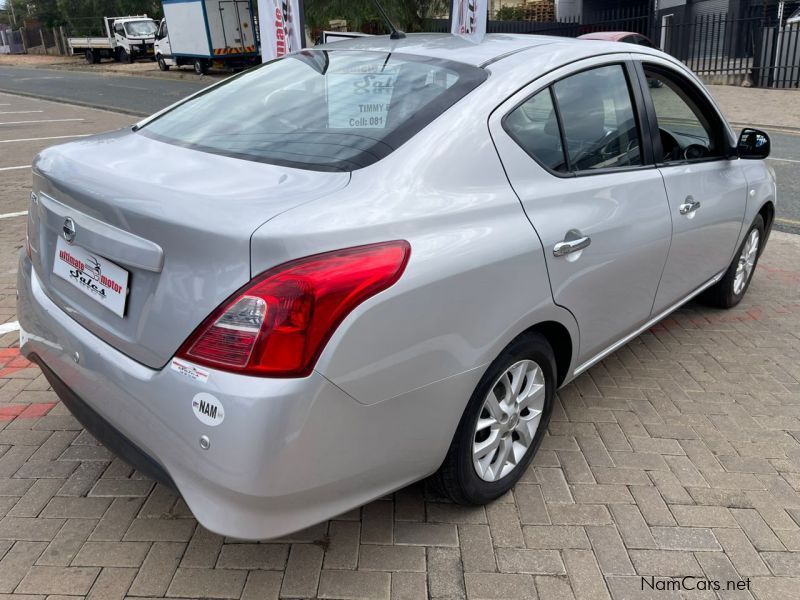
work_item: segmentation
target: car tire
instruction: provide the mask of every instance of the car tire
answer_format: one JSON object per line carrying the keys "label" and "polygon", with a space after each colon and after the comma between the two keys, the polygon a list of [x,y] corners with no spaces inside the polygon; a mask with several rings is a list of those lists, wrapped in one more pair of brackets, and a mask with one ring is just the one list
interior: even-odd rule
{"label": "car tire", "polygon": [[762,251],[765,237],[765,224],[761,215],[757,215],[732,261],[721,280],[702,294],[700,299],[707,304],[721,308],[731,308],[735,306],[741,301],[748,289],[757,265],[758,259]]}
{"label": "car tire", "polygon": [[161,71],[169,71],[171,65],[167,65],[164,58],[160,55],[159,56],[158,54],[157,59],[158,66]]}
{"label": "car tire", "polygon": [[85,52],[85,59],[88,64],[96,64],[100,62],[100,56],[91,49],[87,49]]}
{"label": "car tire", "polygon": [[[535,333],[526,333],[515,339],[487,369],[477,386],[463,414],[443,464],[432,479],[436,488],[455,502],[461,504],[485,504],[503,495],[521,478],[539,446],[549,423],[556,389],[556,363],[553,349],[544,337]],[[502,461],[501,454],[507,454],[510,460]],[[495,444],[497,449],[485,451]]]}
{"label": "car tire", "polygon": [[202,59],[195,59],[193,63],[194,72],[198,75],[203,75],[207,72],[208,68],[207,62]]}
{"label": "car tire", "polygon": [[119,52],[119,56],[120,62],[125,63],[132,63],[133,61],[132,57],[123,47]]}

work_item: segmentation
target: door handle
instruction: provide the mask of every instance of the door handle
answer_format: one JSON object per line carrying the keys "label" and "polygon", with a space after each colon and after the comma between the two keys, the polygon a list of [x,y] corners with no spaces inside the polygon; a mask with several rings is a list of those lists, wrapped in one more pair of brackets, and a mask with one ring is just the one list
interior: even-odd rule
{"label": "door handle", "polygon": [[580,236],[580,234],[575,235],[574,229],[567,233],[567,236],[564,241],[555,244],[553,250],[553,255],[556,257],[564,256],[587,248],[591,243],[591,238],[587,236]]}
{"label": "door handle", "polygon": [[679,205],[679,211],[681,215],[686,215],[691,213],[698,209],[701,205],[699,201],[695,201],[692,196],[688,196],[683,204]]}

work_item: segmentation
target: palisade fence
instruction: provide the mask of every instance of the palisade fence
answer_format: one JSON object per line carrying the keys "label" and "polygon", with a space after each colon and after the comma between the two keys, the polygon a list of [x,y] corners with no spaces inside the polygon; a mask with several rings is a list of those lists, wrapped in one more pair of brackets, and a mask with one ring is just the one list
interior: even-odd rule
{"label": "palisade fence", "polygon": [[[489,33],[516,33],[539,34],[572,37],[599,31],[626,31],[640,33],[651,39],[655,45],[679,59],[709,83],[740,83],[746,81],[757,87],[800,88],[800,23],[781,24],[775,14],[763,14],[756,16],[734,17],[728,14],[715,14],[699,15],[689,20],[679,22],[667,17],[659,21],[645,11],[626,8],[620,10],[600,11],[584,16],[583,20],[571,19],[552,21],[511,21],[489,20],[487,27]],[[428,31],[449,32],[447,19],[430,20],[427,25]]]}
{"label": "palisade fence", "polygon": [[754,85],[761,87],[795,88],[800,87],[800,23],[780,25],[776,19],[759,17],[731,18],[726,15],[703,15],[688,23],[670,23],[660,27],[659,38],[663,49],[682,61],[700,76],[713,82],[739,82],[746,78]]}

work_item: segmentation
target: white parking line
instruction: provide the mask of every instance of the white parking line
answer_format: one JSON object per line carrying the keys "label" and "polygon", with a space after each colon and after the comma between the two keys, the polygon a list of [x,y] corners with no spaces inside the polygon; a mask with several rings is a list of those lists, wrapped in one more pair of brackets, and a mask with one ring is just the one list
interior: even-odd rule
{"label": "white parking line", "polygon": [[0,111],[0,115],[11,114],[21,114],[38,113],[42,113],[45,111],[41,110],[25,110],[23,111]]}
{"label": "white parking line", "polygon": [[3,143],[12,143],[19,142],[36,141],[40,141],[58,139],[72,138],[83,137],[87,137],[92,134],[74,134],[76,135],[53,136],[48,137],[30,138],[25,138],[6,140],[0,140],[0,144]]}
{"label": "white parking line", "polygon": [[84,121],[86,119],[80,118],[65,118],[63,119],[53,119],[35,120],[31,120],[8,122],[0,122],[0,125],[32,124],[41,123],[64,122]]}
{"label": "white parking line", "polygon": [[28,213],[28,211],[20,211],[18,212],[8,213],[0,215],[0,219],[13,218],[17,217],[26,216]]}
{"label": "white parking line", "polygon": [[0,171],[6,171],[23,169],[27,169],[31,168],[31,165],[27,165],[23,166],[19,166],[5,167],[0,167]]}
{"label": "white parking line", "polygon": [[4,324],[0,324],[0,335],[19,330],[20,326],[18,320],[13,322],[6,323]]}
{"label": "white parking line", "polygon": [[772,157],[768,157],[768,160],[770,160],[782,162],[796,163],[800,164],[800,160],[790,159],[778,158]]}

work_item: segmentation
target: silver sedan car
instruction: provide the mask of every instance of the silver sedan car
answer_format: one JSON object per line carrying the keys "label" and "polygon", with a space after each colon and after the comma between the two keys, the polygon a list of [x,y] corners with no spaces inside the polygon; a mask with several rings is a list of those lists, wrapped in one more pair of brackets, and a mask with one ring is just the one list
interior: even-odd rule
{"label": "silver sedan car", "polygon": [[46,149],[35,161],[26,247],[21,254],[18,287],[22,353],[39,364],[62,401],[92,434],[144,473],[177,489],[204,527],[237,538],[274,538],[334,516],[428,476],[456,503],[486,503],[507,492],[524,473],[546,432],[558,389],[696,295],[719,307],[732,307],[744,296],[774,220],[776,185],[763,159],[770,152],[767,134],[750,128],[736,138],[703,85],[680,63],[656,50],[624,44],[532,36],[491,35],[478,45],[451,36],[420,34],[401,39],[363,38],[299,52],[233,77],[128,128]]}

